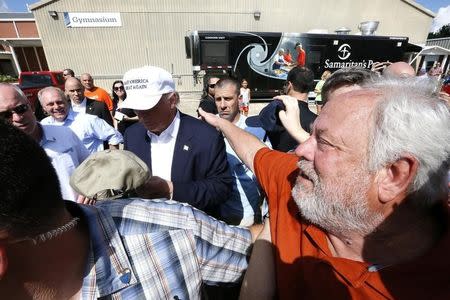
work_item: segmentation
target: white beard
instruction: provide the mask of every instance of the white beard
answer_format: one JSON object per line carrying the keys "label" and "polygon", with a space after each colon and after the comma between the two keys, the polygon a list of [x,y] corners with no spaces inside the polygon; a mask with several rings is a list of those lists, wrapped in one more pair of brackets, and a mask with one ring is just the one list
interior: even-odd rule
{"label": "white beard", "polygon": [[313,187],[311,188],[303,185],[298,179],[292,191],[293,197],[304,219],[322,228],[328,232],[337,235],[356,233],[365,236],[374,231],[378,225],[382,222],[383,216],[379,213],[370,211],[367,200],[367,193],[370,182],[369,174],[361,169],[351,170],[349,174],[333,180],[325,184],[321,182],[313,167],[313,163],[305,160],[298,161],[299,169],[312,181]]}

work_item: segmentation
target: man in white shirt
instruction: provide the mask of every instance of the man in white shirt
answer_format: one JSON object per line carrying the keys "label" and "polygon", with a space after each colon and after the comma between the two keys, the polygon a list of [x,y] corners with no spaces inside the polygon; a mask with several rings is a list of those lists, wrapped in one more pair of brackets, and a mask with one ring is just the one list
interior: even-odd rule
{"label": "man in white shirt", "polygon": [[83,113],[94,115],[106,121],[109,125],[113,126],[113,121],[112,116],[107,106],[104,102],[99,101],[85,97],[85,89],[79,79],[74,77],[66,79],[65,86],[65,93],[70,100],[72,107],[73,111],[79,113]]}
{"label": "man in white shirt", "polygon": [[127,94],[126,100],[121,104],[121,108],[133,109],[140,121],[127,128],[125,135],[124,149],[132,152],[144,161],[152,171],[153,175],[138,192],[141,197],[148,198],[166,198],[188,203],[212,215],[220,218],[218,211],[220,204],[226,201],[230,192],[232,180],[229,171],[223,138],[216,129],[195,118],[184,114],[177,109],[179,96],[175,89],[175,84],[170,73],[160,68],[151,66],[146,66],[141,68],[133,69],[125,73],[123,81]]}
{"label": "man in white shirt", "polygon": [[41,124],[49,125],[64,126],[69,128],[78,136],[90,153],[104,150],[103,143],[105,141],[109,143],[109,149],[118,149],[118,145],[124,141],[121,134],[103,120],[95,116],[87,114],[77,113],[70,109],[70,106],[66,97],[63,91],[54,87],[48,87],[43,89],[37,94],[42,107],[49,116],[41,121]]}
{"label": "man in white shirt", "polygon": [[[225,222],[233,225],[250,226],[261,221],[263,198],[264,198],[256,178],[252,171],[242,162],[233,150],[228,141],[225,140],[228,161],[234,181],[232,193],[229,199],[220,206],[220,214]],[[271,147],[270,141],[264,141],[266,137],[266,133],[264,129],[260,127],[251,127],[246,124],[247,117],[240,114],[239,107],[240,84],[237,80],[230,78],[222,78],[216,83],[215,90],[215,101],[220,118],[226,119],[242,129],[254,135],[266,143],[267,147]]]}
{"label": "man in white shirt", "polygon": [[74,192],[69,183],[70,176],[78,165],[90,154],[79,139],[70,129],[66,128],[39,124],[26,97],[18,87],[10,84],[0,83],[0,118],[7,120],[13,125],[19,128],[40,144],[50,158],[53,166],[57,173],[61,188],[62,194],[64,199],[73,201],[77,200],[78,195]]}

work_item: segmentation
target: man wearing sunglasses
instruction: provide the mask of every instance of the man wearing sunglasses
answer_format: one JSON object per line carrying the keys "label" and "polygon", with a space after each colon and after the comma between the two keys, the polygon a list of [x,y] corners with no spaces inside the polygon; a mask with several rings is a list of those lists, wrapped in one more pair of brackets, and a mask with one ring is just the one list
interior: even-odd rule
{"label": "man wearing sunglasses", "polygon": [[75,77],[75,74],[73,70],[68,68],[67,68],[63,70],[63,76],[65,80],[66,80],[71,77]]}
{"label": "man wearing sunglasses", "polygon": [[42,125],[38,123],[34,114],[26,97],[20,89],[13,85],[4,83],[0,83],[0,119],[5,120],[23,131],[30,136],[41,145],[49,156],[57,173],[64,199],[75,201],[78,196],[70,186],[69,181],[71,175],[75,168],[90,154],[76,135],[69,128]]}
{"label": "man wearing sunglasses", "polygon": [[204,111],[209,112],[214,114],[218,114],[218,111],[215,102],[215,86],[219,79],[217,76],[212,76],[207,79],[207,83],[204,89],[204,92],[202,97],[200,100],[199,108],[202,108]]}

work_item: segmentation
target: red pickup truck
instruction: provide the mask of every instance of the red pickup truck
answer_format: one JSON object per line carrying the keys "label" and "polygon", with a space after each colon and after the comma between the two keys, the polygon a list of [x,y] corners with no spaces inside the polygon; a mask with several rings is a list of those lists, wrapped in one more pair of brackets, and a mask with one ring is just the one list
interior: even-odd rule
{"label": "red pickup truck", "polygon": [[46,116],[43,111],[39,103],[37,96],[38,92],[42,89],[49,86],[53,86],[58,87],[64,90],[64,78],[61,71],[35,71],[31,72],[21,72],[19,76],[19,87],[25,94],[33,107],[37,118],[40,120]]}

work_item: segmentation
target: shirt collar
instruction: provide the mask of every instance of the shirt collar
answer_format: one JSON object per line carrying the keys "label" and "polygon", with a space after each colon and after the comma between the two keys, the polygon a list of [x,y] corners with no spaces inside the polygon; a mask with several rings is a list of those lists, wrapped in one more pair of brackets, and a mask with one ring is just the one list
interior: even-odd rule
{"label": "shirt collar", "polygon": [[84,97],[82,101],[81,100],[80,104],[77,104],[73,102],[71,102],[72,106],[83,107],[81,106],[86,106],[86,97]]}
{"label": "shirt collar", "polygon": [[71,107],[69,110],[69,112],[65,120],[65,122],[68,120],[73,121],[75,118],[77,114]]}
{"label": "shirt collar", "polygon": [[72,108],[69,108],[69,111],[67,116],[65,120],[61,122],[56,120],[53,116],[49,116],[49,123],[52,124],[61,125],[65,125],[67,121],[73,121],[75,118],[77,114]]}
{"label": "shirt collar", "polygon": [[244,128],[246,117],[243,115],[239,114],[239,118],[237,122],[236,121],[235,125],[240,128]]}
{"label": "shirt collar", "polygon": [[49,134],[50,133],[45,130],[45,126],[44,126],[39,123],[36,124],[41,128],[42,136],[42,137],[39,143],[40,145],[41,146],[42,146],[49,142],[56,142],[56,138],[54,136],[50,136]]}
{"label": "shirt collar", "polygon": [[178,109],[176,113],[176,114],[170,125],[163,131],[162,131],[160,135],[157,135],[149,131],[147,131],[147,135],[151,138],[155,137],[159,139],[172,138],[176,138],[179,130],[180,120],[180,115]]}
{"label": "shirt collar", "polygon": [[304,233],[319,250],[320,254],[319,258],[325,261],[351,285],[356,288],[360,286],[370,279],[370,275],[379,276],[374,272],[369,272],[368,270],[369,264],[364,262],[360,262],[333,256],[329,248],[328,241],[326,234],[323,230],[313,225],[309,225],[304,229]]}

